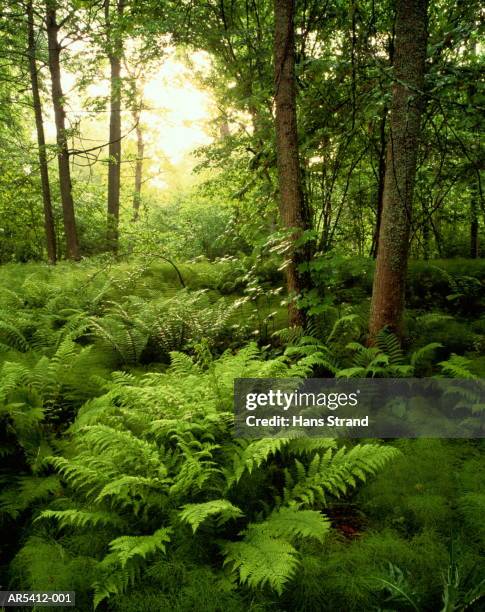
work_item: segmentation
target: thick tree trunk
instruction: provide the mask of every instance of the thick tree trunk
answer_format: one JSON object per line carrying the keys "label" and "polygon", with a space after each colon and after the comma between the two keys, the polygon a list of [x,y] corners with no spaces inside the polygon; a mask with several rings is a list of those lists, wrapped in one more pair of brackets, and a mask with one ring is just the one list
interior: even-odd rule
{"label": "thick tree trunk", "polygon": [[294,0],[275,0],[274,8],[275,22],[274,55],[275,77],[276,140],[277,150],[277,160],[279,187],[279,206],[282,225],[291,232],[291,245],[287,255],[288,261],[285,269],[288,292],[291,300],[289,306],[289,322],[291,326],[305,324],[305,313],[297,308],[293,298],[301,293],[304,288],[304,278],[297,268],[306,258],[305,249],[296,247],[295,243],[306,228],[306,222],[301,184],[297,129],[294,35]]}
{"label": "thick tree trunk", "polygon": [[61,48],[58,39],[58,31],[59,27],[56,20],[56,10],[55,5],[51,0],[47,0],[46,23],[49,53],[49,66],[51,78],[52,98],[55,117],[56,135],[58,154],[59,177],[67,255],[71,259],[78,260],[80,257],[75,218],[70,171],[68,146],[66,133],[64,101],[61,83],[60,54]]}
{"label": "thick tree trunk", "polygon": [[140,112],[134,112],[134,118],[136,125],[137,151],[137,155],[135,169],[135,182],[133,200],[133,222],[138,220],[141,201],[141,192],[143,172],[144,143],[142,130],[139,124],[140,118]]}
{"label": "thick tree trunk", "polygon": [[399,334],[401,330],[409,249],[410,230],[412,217],[412,205],[422,108],[427,35],[427,0],[397,0],[395,53],[394,51],[394,80],[390,119],[390,131],[387,153],[382,216],[372,298],[369,330],[371,341],[382,328],[387,327]]}
{"label": "thick tree trunk", "polygon": [[118,0],[116,5],[117,15],[117,22],[113,33],[110,12],[110,0],[105,0],[105,17],[109,50],[108,54],[110,66],[110,109],[109,142],[108,186],[107,205],[107,245],[110,250],[117,253],[118,245],[120,201],[121,140],[121,70],[122,40],[119,30],[120,25],[119,21],[123,14],[124,6],[124,0]]}
{"label": "thick tree trunk", "polygon": [[44,222],[48,262],[55,265],[57,256],[56,247],[56,238],[48,171],[48,166],[45,143],[45,138],[42,109],[39,88],[36,57],[35,27],[32,0],[29,0],[27,4],[28,34],[28,46],[29,68],[32,94],[37,136],[39,165],[44,213]]}

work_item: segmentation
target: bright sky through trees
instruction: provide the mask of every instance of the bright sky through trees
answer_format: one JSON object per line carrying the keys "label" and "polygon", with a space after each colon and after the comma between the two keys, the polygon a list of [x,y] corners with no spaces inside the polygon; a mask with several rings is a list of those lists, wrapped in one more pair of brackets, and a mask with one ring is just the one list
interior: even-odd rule
{"label": "bright sky through trees", "polygon": [[[178,56],[173,49],[169,49],[165,58],[161,60],[159,67],[147,75],[143,89],[144,107],[141,122],[146,131],[147,159],[147,168],[151,185],[156,188],[164,188],[165,184],[158,170],[161,160],[166,159],[173,165],[185,164],[193,149],[211,142],[210,118],[215,106],[210,91],[199,87],[194,77],[193,68],[199,72],[206,73],[210,67],[210,60],[208,54],[201,52],[191,52],[188,63]],[[82,126],[84,146],[94,146],[106,142],[108,114],[105,110],[90,111],[85,100],[109,96],[109,83],[107,78],[89,85],[84,96],[80,97],[75,74],[65,71],[63,75],[63,86],[68,102],[68,118],[71,125],[81,122]],[[134,141],[133,122],[130,110],[125,106],[122,111],[122,132],[126,143]],[[52,112],[46,120],[46,131],[49,141],[55,142],[55,127]],[[76,53],[82,53],[82,49],[75,49]]]}

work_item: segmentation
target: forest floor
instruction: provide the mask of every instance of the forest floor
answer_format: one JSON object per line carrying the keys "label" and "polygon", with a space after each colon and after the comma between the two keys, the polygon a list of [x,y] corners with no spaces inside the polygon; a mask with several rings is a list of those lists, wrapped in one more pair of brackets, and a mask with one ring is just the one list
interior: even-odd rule
{"label": "forest floor", "polygon": [[[224,554],[238,541],[241,525],[222,518],[190,535],[179,522],[172,522],[175,549],[165,564],[136,565],[133,576],[123,586],[106,578],[106,550],[115,551],[115,538],[154,532],[152,498],[121,487],[109,505],[99,502],[102,486],[92,480],[91,489],[101,488],[96,502],[75,472],[79,448],[84,461],[104,461],[115,442],[102,439],[88,441],[90,427],[128,436],[123,443],[128,457],[131,442],[139,449],[137,463],[149,462],[154,439],[171,446],[175,435],[186,454],[193,443],[191,462],[205,461],[194,452],[212,440],[227,447],[231,430],[205,422],[186,439],[186,433],[152,430],[152,415],[166,396],[181,421],[195,408],[197,393],[202,394],[201,407],[211,415],[211,395],[227,397],[224,409],[229,411],[233,379],[243,371],[266,377],[289,360],[285,349],[301,345],[285,330],[286,310],[277,271],[266,271],[255,278],[233,261],[176,265],[157,262],[106,263],[89,261],[74,265],[11,264],[0,267],[1,448],[4,459],[1,476],[6,487],[0,494],[0,515],[4,544],[0,582],[22,588],[77,589],[81,608],[90,611],[92,594],[110,610],[274,610],[479,610],[485,589],[483,512],[485,508],[485,457],[481,440],[402,440],[385,443],[401,452],[367,483],[344,486],[345,493],[333,491],[310,507],[327,515],[332,528],[325,539],[298,543],[298,570],[289,571],[282,588],[269,589],[275,576],[254,582],[229,576],[214,548],[218,536],[230,542]],[[441,261],[411,266],[407,335],[402,360],[429,343],[437,343],[420,365],[415,375],[485,376],[485,321],[482,308],[485,264]],[[341,368],[353,364],[346,343],[363,340],[369,288],[368,261],[349,268],[346,263],[321,280],[323,301],[314,306],[313,336],[330,348]],[[273,449],[225,503],[241,507],[247,516],[261,517],[261,497],[288,477],[289,456]],[[167,516],[195,500],[213,504],[215,495],[188,485],[182,496],[173,489],[173,504]],[[189,478],[182,464],[166,468],[182,483]],[[132,505],[132,496],[147,504],[148,516]],[[60,521],[58,526],[33,520],[41,514]],[[217,456],[225,474],[237,464]],[[341,327],[337,340],[329,340],[336,325]],[[123,477],[140,473],[132,465]],[[56,560],[59,554],[66,560],[61,567]],[[99,479],[105,469],[96,463]],[[136,574],[137,588],[128,586]],[[266,499],[267,508],[280,502]]]}

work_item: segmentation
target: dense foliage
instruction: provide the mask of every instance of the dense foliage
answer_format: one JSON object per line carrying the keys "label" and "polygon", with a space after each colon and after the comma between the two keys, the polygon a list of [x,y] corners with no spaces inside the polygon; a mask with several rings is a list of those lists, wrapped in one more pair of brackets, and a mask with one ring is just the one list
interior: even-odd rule
{"label": "dense foliage", "polygon": [[485,458],[482,439],[338,439],[295,436],[248,440],[235,437],[233,408],[235,378],[383,378],[432,377],[474,380],[485,377],[485,228],[480,131],[483,107],[481,7],[479,1],[423,0],[239,0],[0,0],[0,589],[76,592],[76,609],[121,612],[321,612],[477,611],[485,609]]}

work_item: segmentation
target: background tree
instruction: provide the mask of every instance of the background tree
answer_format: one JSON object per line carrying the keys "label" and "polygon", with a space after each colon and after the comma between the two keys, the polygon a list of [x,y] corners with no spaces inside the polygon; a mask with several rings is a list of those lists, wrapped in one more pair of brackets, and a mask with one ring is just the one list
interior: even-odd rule
{"label": "background tree", "polygon": [[122,136],[121,131],[121,66],[123,51],[122,20],[125,7],[125,0],[115,0],[113,11],[110,0],[105,0],[105,17],[106,39],[110,69],[110,98],[108,181],[107,204],[107,243],[110,250],[116,252],[118,248],[118,243],[120,204],[121,143]]}
{"label": "background tree", "polygon": [[73,198],[70,165],[70,158],[66,125],[66,114],[64,104],[64,97],[61,80],[61,68],[60,59],[62,47],[58,39],[58,33],[67,18],[59,23],[57,19],[56,0],[46,0],[46,6],[45,23],[47,32],[48,46],[49,67],[51,78],[51,92],[55,118],[60,191],[62,204],[67,257],[76,260],[80,258],[80,253],[77,232]]}
{"label": "background tree", "polygon": [[40,176],[44,209],[44,222],[46,239],[47,255],[49,263],[54,264],[57,257],[55,228],[54,223],[48,165],[42,106],[40,95],[38,72],[36,56],[36,30],[35,26],[33,4],[32,0],[28,0],[27,7],[28,45],[29,68],[34,112],[37,138]]}
{"label": "background tree", "polygon": [[397,4],[396,21],[396,36],[393,69],[394,84],[391,106],[389,142],[387,152],[382,218],[379,235],[379,243],[373,289],[369,330],[372,339],[384,327],[400,332],[403,311],[412,214],[413,195],[423,100],[424,77],[427,39],[427,0],[399,0]]}

